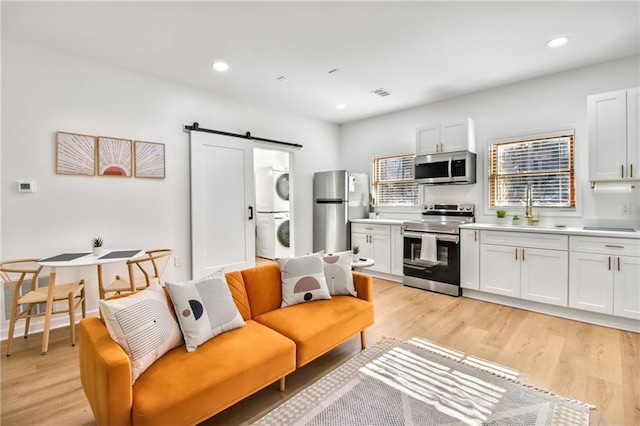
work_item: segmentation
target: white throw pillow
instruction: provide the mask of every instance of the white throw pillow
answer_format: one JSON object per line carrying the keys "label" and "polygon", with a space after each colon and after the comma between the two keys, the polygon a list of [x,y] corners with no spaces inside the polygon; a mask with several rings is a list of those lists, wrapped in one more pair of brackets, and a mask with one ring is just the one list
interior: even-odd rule
{"label": "white throw pillow", "polygon": [[278,259],[281,272],[282,286],[282,302],[281,307],[291,306],[301,303],[318,300],[331,298],[327,285],[323,267],[322,255],[318,253],[310,255],[292,258],[286,258]]}
{"label": "white throw pillow", "polygon": [[99,302],[102,315],[110,335],[124,350],[132,361],[132,383],[157,359],[170,350],[182,344],[182,336],[177,322],[169,305],[164,291],[159,284],[155,283],[145,289],[126,297],[110,300],[103,300]]}
{"label": "white throw pillow", "polygon": [[346,251],[333,254],[327,254],[323,256],[324,273],[329,291],[332,296],[337,295],[344,295],[357,296],[353,280],[352,269],[352,263],[353,255],[351,251]]}
{"label": "white throw pillow", "polygon": [[182,331],[188,352],[194,352],[199,345],[220,334],[246,325],[234,302],[223,270],[219,270],[210,275],[200,279],[184,282],[166,282]]}

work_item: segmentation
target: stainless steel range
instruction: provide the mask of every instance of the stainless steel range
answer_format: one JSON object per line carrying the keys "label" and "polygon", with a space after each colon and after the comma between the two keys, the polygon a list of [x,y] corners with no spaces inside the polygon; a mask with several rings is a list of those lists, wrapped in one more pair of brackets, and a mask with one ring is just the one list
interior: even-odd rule
{"label": "stainless steel range", "polygon": [[404,285],[437,292],[455,296],[461,296],[460,283],[460,269],[459,226],[466,223],[471,223],[475,221],[475,206],[471,204],[430,204],[423,207],[422,220],[416,221],[408,221],[403,223],[404,246],[403,251],[403,281]]}

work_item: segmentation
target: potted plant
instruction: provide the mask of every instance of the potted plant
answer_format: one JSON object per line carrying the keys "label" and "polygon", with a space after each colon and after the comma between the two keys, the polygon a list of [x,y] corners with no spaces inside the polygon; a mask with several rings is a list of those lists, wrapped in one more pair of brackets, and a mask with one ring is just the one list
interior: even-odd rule
{"label": "potted plant", "polygon": [[103,243],[104,245],[104,240],[100,237],[96,237],[91,240],[92,245],[93,249],[93,253],[95,256],[99,256],[103,254],[104,252]]}
{"label": "potted plant", "polygon": [[358,255],[360,251],[360,249],[358,245],[354,245],[352,248],[352,251],[354,256],[358,256]]}
{"label": "potted plant", "polygon": [[498,219],[498,223],[501,224],[505,223],[506,211],[504,210],[497,210],[496,213]]}
{"label": "potted plant", "polygon": [[512,219],[513,226],[514,225],[519,225],[521,222],[521,220],[519,216],[518,215],[514,215]]}

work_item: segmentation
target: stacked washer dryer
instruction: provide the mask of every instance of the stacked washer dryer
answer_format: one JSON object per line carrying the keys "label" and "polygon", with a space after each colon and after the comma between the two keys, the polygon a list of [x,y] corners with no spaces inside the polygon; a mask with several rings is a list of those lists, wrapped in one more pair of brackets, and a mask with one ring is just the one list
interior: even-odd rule
{"label": "stacked washer dryer", "polygon": [[289,213],[290,209],[289,194],[289,173],[287,168],[275,167],[263,167],[255,170],[256,188],[256,232],[256,252],[257,256],[269,259],[274,259],[293,256],[293,252],[290,241]]}

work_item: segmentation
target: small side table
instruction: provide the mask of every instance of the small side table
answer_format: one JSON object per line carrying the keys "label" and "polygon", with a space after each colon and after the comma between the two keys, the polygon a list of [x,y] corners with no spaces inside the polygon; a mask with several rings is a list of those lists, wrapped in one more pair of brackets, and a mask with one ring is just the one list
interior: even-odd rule
{"label": "small side table", "polygon": [[360,257],[358,258],[352,262],[352,269],[355,271],[359,272],[363,272],[363,269],[369,267],[373,266],[375,263],[374,259],[368,258],[364,258]]}

